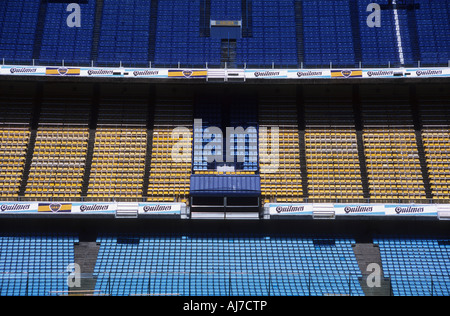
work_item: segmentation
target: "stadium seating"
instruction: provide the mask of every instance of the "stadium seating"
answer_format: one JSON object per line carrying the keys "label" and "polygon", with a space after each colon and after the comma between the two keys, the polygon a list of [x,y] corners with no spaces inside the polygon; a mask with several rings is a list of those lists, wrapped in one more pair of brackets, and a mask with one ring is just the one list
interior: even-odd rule
{"label": "stadium seating", "polygon": [[[192,171],[192,134],[193,128],[192,105],[189,100],[161,100],[157,101],[155,112],[155,122],[153,130],[153,134],[151,160],[151,167],[149,179],[148,194],[147,201],[168,201],[172,202],[176,200],[185,202],[189,193],[190,176]],[[173,152],[177,143],[180,145],[176,160],[174,159]],[[172,133],[177,126],[185,129],[178,135]],[[183,132],[187,132],[186,136]]]}
{"label": "stadium seating", "polygon": [[242,15],[241,11],[242,9],[241,4],[241,0],[228,0],[230,1],[222,0],[211,0],[211,20],[218,20],[233,21],[242,19]]}
{"label": "stadium seating", "polygon": [[321,1],[308,0],[302,1],[304,25],[304,38],[305,60],[304,65],[311,67],[322,67],[330,66],[330,62],[335,66],[354,66],[355,61],[351,23],[342,23],[342,21],[351,21],[350,8],[348,0],[329,1]]}
{"label": "stadium seating", "polygon": [[416,65],[420,61],[424,65],[448,65],[450,42],[442,29],[447,29],[450,22],[447,13],[449,0],[443,0],[432,6],[428,0],[416,0],[412,9],[402,2],[390,7],[388,0],[377,1],[382,6],[381,27],[368,27],[367,22],[367,6],[373,1],[363,0],[314,1],[310,0],[253,0],[249,1],[195,0],[182,0],[151,1],[123,0],[118,2],[92,1],[80,4],[82,15],[81,27],[68,27],[66,21],[69,14],[66,10],[68,3],[24,0],[16,1],[2,1],[0,8],[0,58],[5,58],[5,62],[30,64],[34,58],[39,64],[53,64],[57,63],[86,64],[92,61],[100,65],[147,65],[151,62],[160,67],[175,67],[179,62],[182,67],[221,66],[221,39],[209,34],[210,20],[239,20],[243,22],[241,36],[236,42],[236,65],[241,67],[245,64],[252,67],[329,67],[330,63],[342,67],[355,67],[361,62],[363,66],[385,66]]}
{"label": "stadium seating", "polygon": [[41,64],[52,64],[56,62],[75,65],[80,63],[89,64],[91,60],[91,56],[95,11],[95,1],[89,1],[85,3],[80,3],[81,17],[82,18],[81,27],[68,27],[66,22],[68,14],[66,11],[67,3],[56,3],[48,2],[44,21],[44,27],[42,35],[42,41],[39,59]]}
{"label": "stadium seating", "polygon": [[449,169],[448,160],[450,154],[449,141],[450,143],[449,132],[450,125],[448,120],[449,116],[448,110],[449,106],[448,101],[442,100],[435,101],[426,100],[422,100],[421,103],[422,135],[427,162],[429,169],[431,188],[433,192],[433,198],[437,201],[444,201],[450,199],[450,191],[448,174],[447,170]]}
{"label": "stadium seating", "polygon": [[216,66],[220,66],[220,39],[213,39],[200,36],[200,18],[199,14],[200,10],[200,0],[190,1],[166,0],[168,1],[159,1],[155,55],[155,64],[160,66],[175,67],[180,62],[182,66],[185,65],[197,66],[202,65]]}
{"label": "stadium seating", "polygon": [[292,1],[262,0],[252,0],[250,12],[252,16],[252,37],[246,37],[242,38],[237,41],[237,64],[242,66],[245,62],[249,67],[261,66],[270,67],[274,64],[280,67],[294,66],[298,65],[297,58],[295,24],[296,26],[294,6]]}
{"label": "stadium seating", "polygon": [[28,233],[24,234],[18,233],[0,233],[0,296],[39,296],[60,295],[64,292],[68,292],[67,279],[69,274],[67,271],[68,265],[74,262],[74,243],[78,241],[78,237],[71,234],[43,233],[37,234]]}
{"label": "stadium seating", "polygon": [[29,64],[33,56],[33,52],[35,40],[35,35],[38,22],[39,2],[32,0],[17,1],[13,0],[9,0],[0,2],[0,31],[0,57],[10,62]]}
{"label": "stadium seating", "polygon": [[[222,173],[222,171],[216,171],[218,167],[225,164],[229,167],[233,167],[234,171],[227,171],[224,173],[233,174],[254,174],[258,168],[258,159],[257,132],[258,128],[257,115],[257,104],[255,99],[247,97],[235,98],[223,107],[219,96],[215,97],[208,97],[203,100],[198,100],[195,109],[195,119],[202,119],[202,129],[195,127],[194,134],[193,172],[197,174],[215,174]],[[221,157],[221,161],[208,162],[204,151]],[[205,133],[211,133],[215,131],[211,128],[219,128],[221,133],[212,135],[206,138]],[[233,127],[237,132],[227,137],[227,127]],[[214,148],[210,148],[212,140],[218,144]],[[227,160],[227,155],[234,157],[232,162]],[[243,133],[239,132],[240,127],[243,129]],[[230,144],[228,148],[227,144],[228,140]]]}
{"label": "stadium seating", "polygon": [[150,11],[151,1],[124,0],[112,2],[106,1],[103,2],[103,12],[99,43],[98,62],[104,64],[121,61],[124,65],[133,65],[137,64],[148,65],[149,57],[148,55],[149,51]]}
{"label": "stadium seating", "polygon": [[0,171],[0,185],[2,189],[0,193],[0,199],[15,199],[19,194],[19,187],[21,182],[23,169],[25,164],[26,155],[26,151],[29,139],[30,133],[27,125],[14,125],[0,124],[0,145],[2,149],[0,153],[0,158],[1,164]]}
{"label": "stadium seating", "polygon": [[366,101],[362,103],[362,113],[364,125],[364,130],[363,134],[371,198],[375,199],[394,200],[404,199],[413,201],[426,199],[423,178],[421,170],[411,109],[406,100],[385,100],[382,105],[375,97],[372,102]]}
{"label": "stadium seating", "polygon": [[364,295],[357,278],[361,276],[351,245],[355,241],[350,238],[331,236],[324,237],[316,236],[236,234],[175,234],[111,234],[99,236],[96,241],[101,245],[94,273],[97,277],[96,290],[101,293],[115,295],[196,295],[200,296],[225,295],[251,296],[272,295]]}
{"label": "stadium seating", "polygon": [[327,99],[316,98],[310,92],[305,105],[305,137],[306,157],[308,166],[309,199],[352,199],[356,200],[363,199],[363,195],[354,116],[351,100],[340,100],[334,96]]}
{"label": "stadium seating", "polygon": [[27,149],[30,138],[30,123],[32,115],[32,96],[22,91],[17,91],[11,94],[0,93],[0,160],[1,164],[0,181],[0,185],[2,189],[0,193],[1,200],[15,200],[19,196],[19,192],[26,160]]}
{"label": "stadium seating", "polygon": [[442,239],[411,237],[391,236],[393,237],[379,236],[373,242],[379,246],[383,265],[384,276],[391,278],[393,294],[397,296],[450,296],[449,260],[450,254],[450,244],[448,239]]}
{"label": "stadium seating", "polygon": [[[448,65],[449,59],[449,54],[444,52],[450,52],[450,40],[441,30],[447,29],[450,22],[449,16],[444,13],[449,11],[448,10],[450,3],[448,0],[444,1],[434,2],[423,0],[415,0],[414,3],[420,5],[420,10],[415,11],[416,18],[418,39],[416,43],[419,45],[420,53],[419,59],[422,63],[422,65]],[[415,18],[410,12],[408,18]]]}
{"label": "stadium seating", "polygon": [[143,197],[142,187],[147,147],[146,106],[143,100],[104,99],[99,108],[97,129],[95,135],[95,140],[87,197],[96,199],[101,198],[132,198]]}
{"label": "stadium seating", "polygon": [[25,193],[25,197],[44,199],[49,197],[60,198],[80,198],[88,143],[89,129],[89,101],[81,98],[76,100],[58,99],[47,99],[43,102],[30,170]]}
{"label": "stadium seating", "polygon": [[[290,100],[283,100],[266,98],[260,101],[259,116],[259,149],[260,155],[259,164],[261,179],[261,193],[262,197],[265,202],[273,201],[284,202],[299,202],[303,201],[303,193],[299,153],[299,136],[296,105]],[[278,161],[271,161],[270,154],[273,153],[274,140],[272,136],[275,131],[272,127],[278,127],[278,140],[279,152]]]}
{"label": "stadium seating", "polygon": [[76,198],[81,196],[81,190],[88,136],[89,134],[87,128],[82,129],[76,127],[42,126],[38,132],[29,176],[25,196],[33,198]]}

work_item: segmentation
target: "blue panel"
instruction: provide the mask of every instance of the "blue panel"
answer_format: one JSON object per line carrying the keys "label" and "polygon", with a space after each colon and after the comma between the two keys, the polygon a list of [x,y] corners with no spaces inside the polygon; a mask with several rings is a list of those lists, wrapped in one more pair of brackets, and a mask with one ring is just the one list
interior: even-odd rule
{"label": "blue panel", "polygon": [[260,177],[256,175],[192,175],[190,181],[190,192],[191,196],[257,196],[261,194]]}

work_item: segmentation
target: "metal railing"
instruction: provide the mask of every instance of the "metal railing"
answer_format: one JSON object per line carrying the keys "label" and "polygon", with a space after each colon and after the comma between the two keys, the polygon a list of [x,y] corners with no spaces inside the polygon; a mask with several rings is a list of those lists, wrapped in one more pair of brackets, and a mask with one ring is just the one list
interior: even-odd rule
{"label": "metal railing", "polygon": [[331,69],[354,68],[364,69],[367,68],[392,68],[415,67],[419,68],[424,67],[450,67],[450,60],[445,63],[425,63],[421,61],[415,61],[402,65],[398,62],[392,62],[388,60],[383,63],[372,64],[366,64],[361,61],[352,63],[345,63],[331,62],[318,64],[292,63],[283,63],[271,62],[262,64],[256,63],[239,62],[229,63],[215,62],[189,63],[183,61],[156,63],[151,61],[145,62],[115,61],[108,62],[86,61],[49,60],[32,59],[16,60],[12,60],[0,57],[0,61],[3,65],[34,66],[32,67],[45,66],[78,67],[97,67],[120,68],[126,67],[131,68],[173,68],[177,69],[186,68],[217,69],[309,69]]}
{"label": "metal railing", "polygon": [[[364,296],[365,278],[360,274],[293,273],[268,272],[264,273],[230,272],[188,272],[102,272],[91,274],[49,273],[28,272],[18,273],[0,273],[0,296],[64,296],[69,295],[76,296],[80,295],[105,296]],[[407,296],[450,296],[450,275],[429,275],[407,275],[384,278],[385,282],[382,291],[384,295]]]}

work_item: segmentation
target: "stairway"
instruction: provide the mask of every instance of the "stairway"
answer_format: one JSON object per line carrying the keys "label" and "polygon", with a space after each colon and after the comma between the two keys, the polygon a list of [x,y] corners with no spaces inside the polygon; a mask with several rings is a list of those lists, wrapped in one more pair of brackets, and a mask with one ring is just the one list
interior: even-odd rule
{"label": "stairway", "polygon": [[25,196],[27,181],[28,183],[29,174],[31,167],[32,160],[35,146],[37,131],[36,129],[32,129],[30,133],[30,136],[27,148],[26,158],[23,172],[22,179],[19,190],[19,197],[21,197]]}
{"label": "stairway", "polygon": [[200,3],[200,37],[210,37],[210,29],[211,9],[211,0],[201,0]]}
{"label": "stairway", "polygon": [[23,197],[26,191],[26,187],[32,162],[34,151],[40,115],[43,95],[43,83],[36,85],[36,90],[33,102],[33,111],[31,121],[31,127],[30,136],[27,148],[26,158],[22,178],[21,183],[19,189],[19,197]]}
{"label": "stairway", "polygon": [[297,45],[297,49],[298,65],[302,65],[304,61],[304,41],[303,20],[303,2],[299,0],[295,0],[295,11],[296,27]]}
{"label": "stairway", "polygon": [[103,0],[97,0],[96,2],[95,21],[94,19],[95,22],[93,30],[92,44],[91,57],[92,62],[96,62],[98,58],[98,52],[100,36],[100,31],[102,22],[103,10]]}
{"label": "stairway", "polygon": [[221,44],[221,67],[224,68],[236,68],[236,51],[237,45],[236,40],[234,40],[222,39]]}
{"label": "stairway", "polygon": [[[352,247],[360,269],[363,276],[360,279],[360,284],[366,296],[391,296],[392,294],[390,278],[385,278],[383,271],[380,251],[377,245],[375,245],[372,243],[355,243]],[[369,287],[368,285],[367,278],[375,271],[371,270],[367,271],[368,265],[373,263],[377,264],[380,268],[381,276],[380,283],[380,287]]]}
{"label": "stairway", "polygon": [[249,37],[253,37],[252,26],[252,0],[243,0],[241,1],[242,5],[242,37],[246,38]]}
{"label": "stairway", "polygon": [[304,199],[309,197],[308,182],[307,162],[306,155],[305,130],[306,129],[305,122],[304,105],[303,88],[300,84],[297,88],[297,116],[299,136],[299,146],[300,162],[300,166],[302,182],[302,187]]}
{"label": "stairway", "polygon": [[422,179],[423,179],[426,197],[428,199],[432,199],[433,195],[431,187],[431,183],[429,171],[423,142],[422,133],[422,124],[420,114],[419,106],[419,102],[417,98],[417,94],[415,85],[411,85],[409,89],[410,97],[411,110],[412,112],[414,125],[416,142],[417,146],[422,175]]}
{"label": "stairway", "polygon": [[81,280],[81,287],[75,287],[70,290],[69,294],[72,295],[78,294],[83,295],[90,295],[95,289],[96,282],[96,278],[93,274],[100,246],[95,242],[91,242],[87,241],[81,242],[74,244],[74,255],[75,263],[80,266]]}
{"label": "stairway", "polygon": [[93,88],[93,92],[91,112],[89,126],[89,133],[88,146],[86,156],[83,178],[81,194],[82,198],[87,196],[91,169],[95,142],[97,122],[98,120],[98,109],[100,101],[100,88],[99,84],[95,84]]}
{"label": "stairway", "polygon": [[150,20],[149,27],[150,25],[149,34],[149,42],[148,55],[148,59],[150,62],[154,62],[155,60],[156,32],[157,28],[158,10],[159,0],[151,0]]}
{"label": "stairway", "polygon": [[93,156],[95,141],[95,137],[96,133],[95,129],[89,129],[89,134],[88,147],[86,156],[84,173],[83,178],[81,196],[83,197],[87,197],[89,182],[91,169]]}
{"label": "stairway", "polygon": [[45,20],[47,9],[47,1],[41,0],[39,5],[38,18],[37,24],[36,27],[34,39],[33,54],[33,58],[34,60],[38,60],[40,59],[40,55],[42,43],[42,38],[45,24]]}
{"label": "stairway", "polygon": [[353,87],[353,92],[352,101],[353,105],[354,117],[356,131],[358,152],[362,185],[363,191],[363,195],[365,199],[370,199],[370,190],[368,178],[367,166],[366,161],[364,141],[363,134],[363,125],[361,113],[361,104],[359,90],[359,86],[355,85]]}
{"label": "stairway", "polygon": [[356,0],[351,0],[349,1],[350,9],[351,23],[353,42],[355,62],[355,64],[363,63],[362,62],[361,37],[360,20],[359,14],[358,1]]}

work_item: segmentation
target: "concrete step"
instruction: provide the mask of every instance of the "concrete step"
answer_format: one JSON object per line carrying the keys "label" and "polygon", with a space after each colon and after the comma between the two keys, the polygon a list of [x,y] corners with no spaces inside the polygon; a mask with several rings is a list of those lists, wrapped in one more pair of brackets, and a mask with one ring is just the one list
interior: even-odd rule
{"label": "concrete step", "polygon": [[71,288],[69,294],[72,295],[81,295],[92,294],[95,289],[96,280],[96,276],[93,275],[94,270],[97,259],[100,246],[95,242],[79,242],[74,245],[74,253],[75,263],[80,266],[80,275],[81,273],[80,287],[75,287]]}
{"label": "concrete step", "polygon": [[[371,243],[358,243],[353,245],[353,250],[359,266],[361,272],[363,276],[359,280],[362,288],[366,296],[389,296],[392,294],[391,283],[390,278],[385,278],[384,275],[382,264],[380,251],[378,246]],[[368,265],[374,264],[378,265],[380,274],[380,281],[379,286],[369,286],[368,279],[373,282],[374,280],[372,273],[374,273],[373,267]]]}

